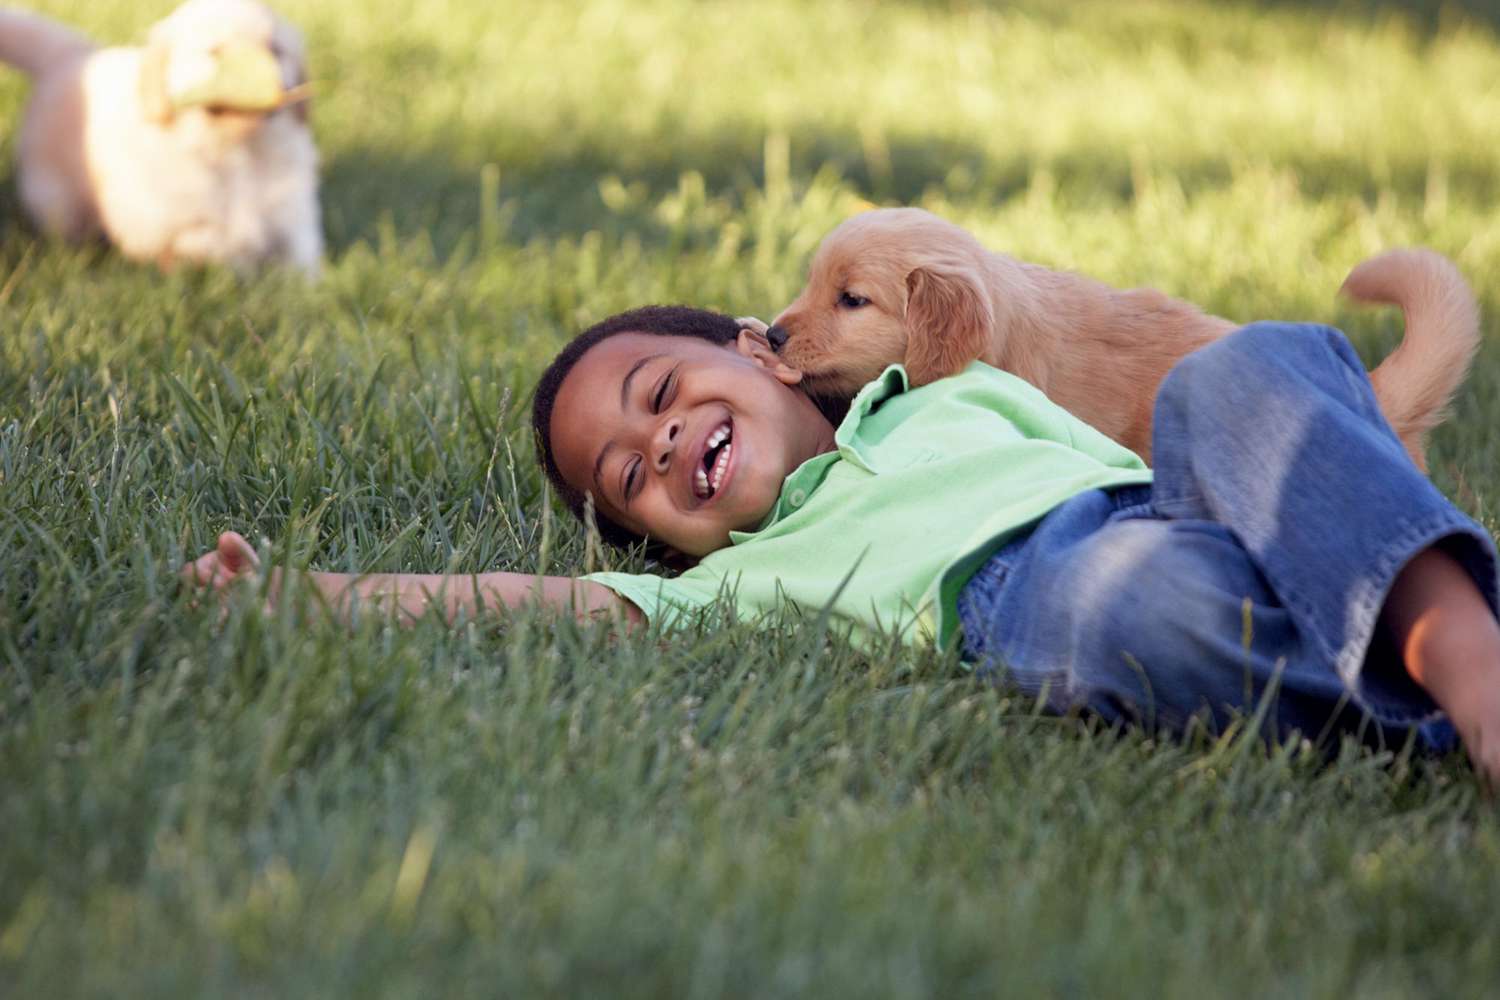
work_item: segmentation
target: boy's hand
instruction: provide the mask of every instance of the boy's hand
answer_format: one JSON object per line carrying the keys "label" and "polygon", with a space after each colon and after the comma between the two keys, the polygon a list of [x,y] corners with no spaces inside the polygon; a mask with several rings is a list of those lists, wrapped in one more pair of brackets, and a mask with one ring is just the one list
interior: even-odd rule
{"label": "boy's hand", "polygon": [[763,338],[769,328],[765,322],[757,318],[748,316],[746,317],[737,317],[735,321],[741,329],[748,329]]}
{"label": "boy's hand", "polygon": [[211,593],[222,600],[227,597],[231,587],[240,582],[254,581],[260,573],[260,561],[253,547],[238,533],[230,531],[220,534],[215,548],[182,567],[179,574],[185,584]]}

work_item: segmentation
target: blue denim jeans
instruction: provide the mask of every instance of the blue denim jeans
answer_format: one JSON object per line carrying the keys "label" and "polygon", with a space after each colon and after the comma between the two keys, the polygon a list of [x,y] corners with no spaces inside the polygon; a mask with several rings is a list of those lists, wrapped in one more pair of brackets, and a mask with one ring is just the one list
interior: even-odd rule
{"label": "blue denim jeans", "polygon": [[1452,505],[1412,463],[1379,410],[1363,365],[1341,332],[1325,326],[1262,323],[1244,328],[1188,356],[1173,369],[1160,389],[1153,418],[1154,484],[1080,494],[1054,509],[1029,532],[999,549],[961,591],[958,607],[967,656],[1058,711],[1088,710],[1108,720],[1133,720],[1178,731],[1195,715],[1220,728],[1266,701],[1265,732],[1281,738],[1351,732],[1375,743],[1399,743],[1414,726],[1421,744],[1438,751],[1454,745],[1454,732],[1425,692],[1409,678],[1393,645],[1376,623],[1396,573],[1418,552],[1438,544],[1462,564],[1496,608],[1496,549],[1488,533]]}

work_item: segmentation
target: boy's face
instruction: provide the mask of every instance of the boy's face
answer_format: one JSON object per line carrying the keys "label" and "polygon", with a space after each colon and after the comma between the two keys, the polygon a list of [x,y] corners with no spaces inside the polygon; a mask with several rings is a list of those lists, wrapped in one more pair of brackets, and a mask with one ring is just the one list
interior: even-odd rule
{"label": "boy's face", "polygon": [[808,459],[834,447],[832,426],[799,388],[800,373],[782,364],[765,342],[747,330],[735,344],[721,346],[693,337],[626,333],[607,338],[585,352],[567,376],[556,395],[549,433],[558,468],[570,486],[592,494],[598,512],[625,528],[664,543],[683,554],[697,558],[729,544],[730,530],[754,530],[773,507],[786,476]]}

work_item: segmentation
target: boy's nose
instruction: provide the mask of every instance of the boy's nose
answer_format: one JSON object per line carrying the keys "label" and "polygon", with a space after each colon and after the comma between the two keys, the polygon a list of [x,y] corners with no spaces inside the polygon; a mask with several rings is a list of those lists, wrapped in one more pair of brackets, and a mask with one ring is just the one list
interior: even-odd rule
{"label": "boy's nose", "polygon": [[765,336],[773,350],[779,353],[789,339],[789,335],[785,329],[779,325],[773,325],[767,329]]}
{"label": "boy's nose", "polygon": [[669,468],[673,453],[680,442],[679,439],[684,429],[682,418],[674,417],[660,423],[652,447],[652,462],[657,471],[664,472]]}

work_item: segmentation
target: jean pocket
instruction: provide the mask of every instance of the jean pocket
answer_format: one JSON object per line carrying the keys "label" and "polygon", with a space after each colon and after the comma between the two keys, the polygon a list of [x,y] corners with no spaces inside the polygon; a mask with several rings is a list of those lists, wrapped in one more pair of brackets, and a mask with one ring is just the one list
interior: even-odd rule
{"label": "jean pocket", "polygon": [[1007,556],[1005,546],[989,557],[971,577],[960,592],[957,602],[958,618],[968,659],[980,660],[984,657],[1000,596],[1013,564]]}
{"label": "jean pocket", "polygon": [[1121,520],[1142,518],[1156,519],[1162,516],[1157,510],[1153,502],[1153,489],[1151,485],[1141,485],[1124,487],[1111,491],[1110,501],[1113,508],[1106,520],[1109,523]]}

